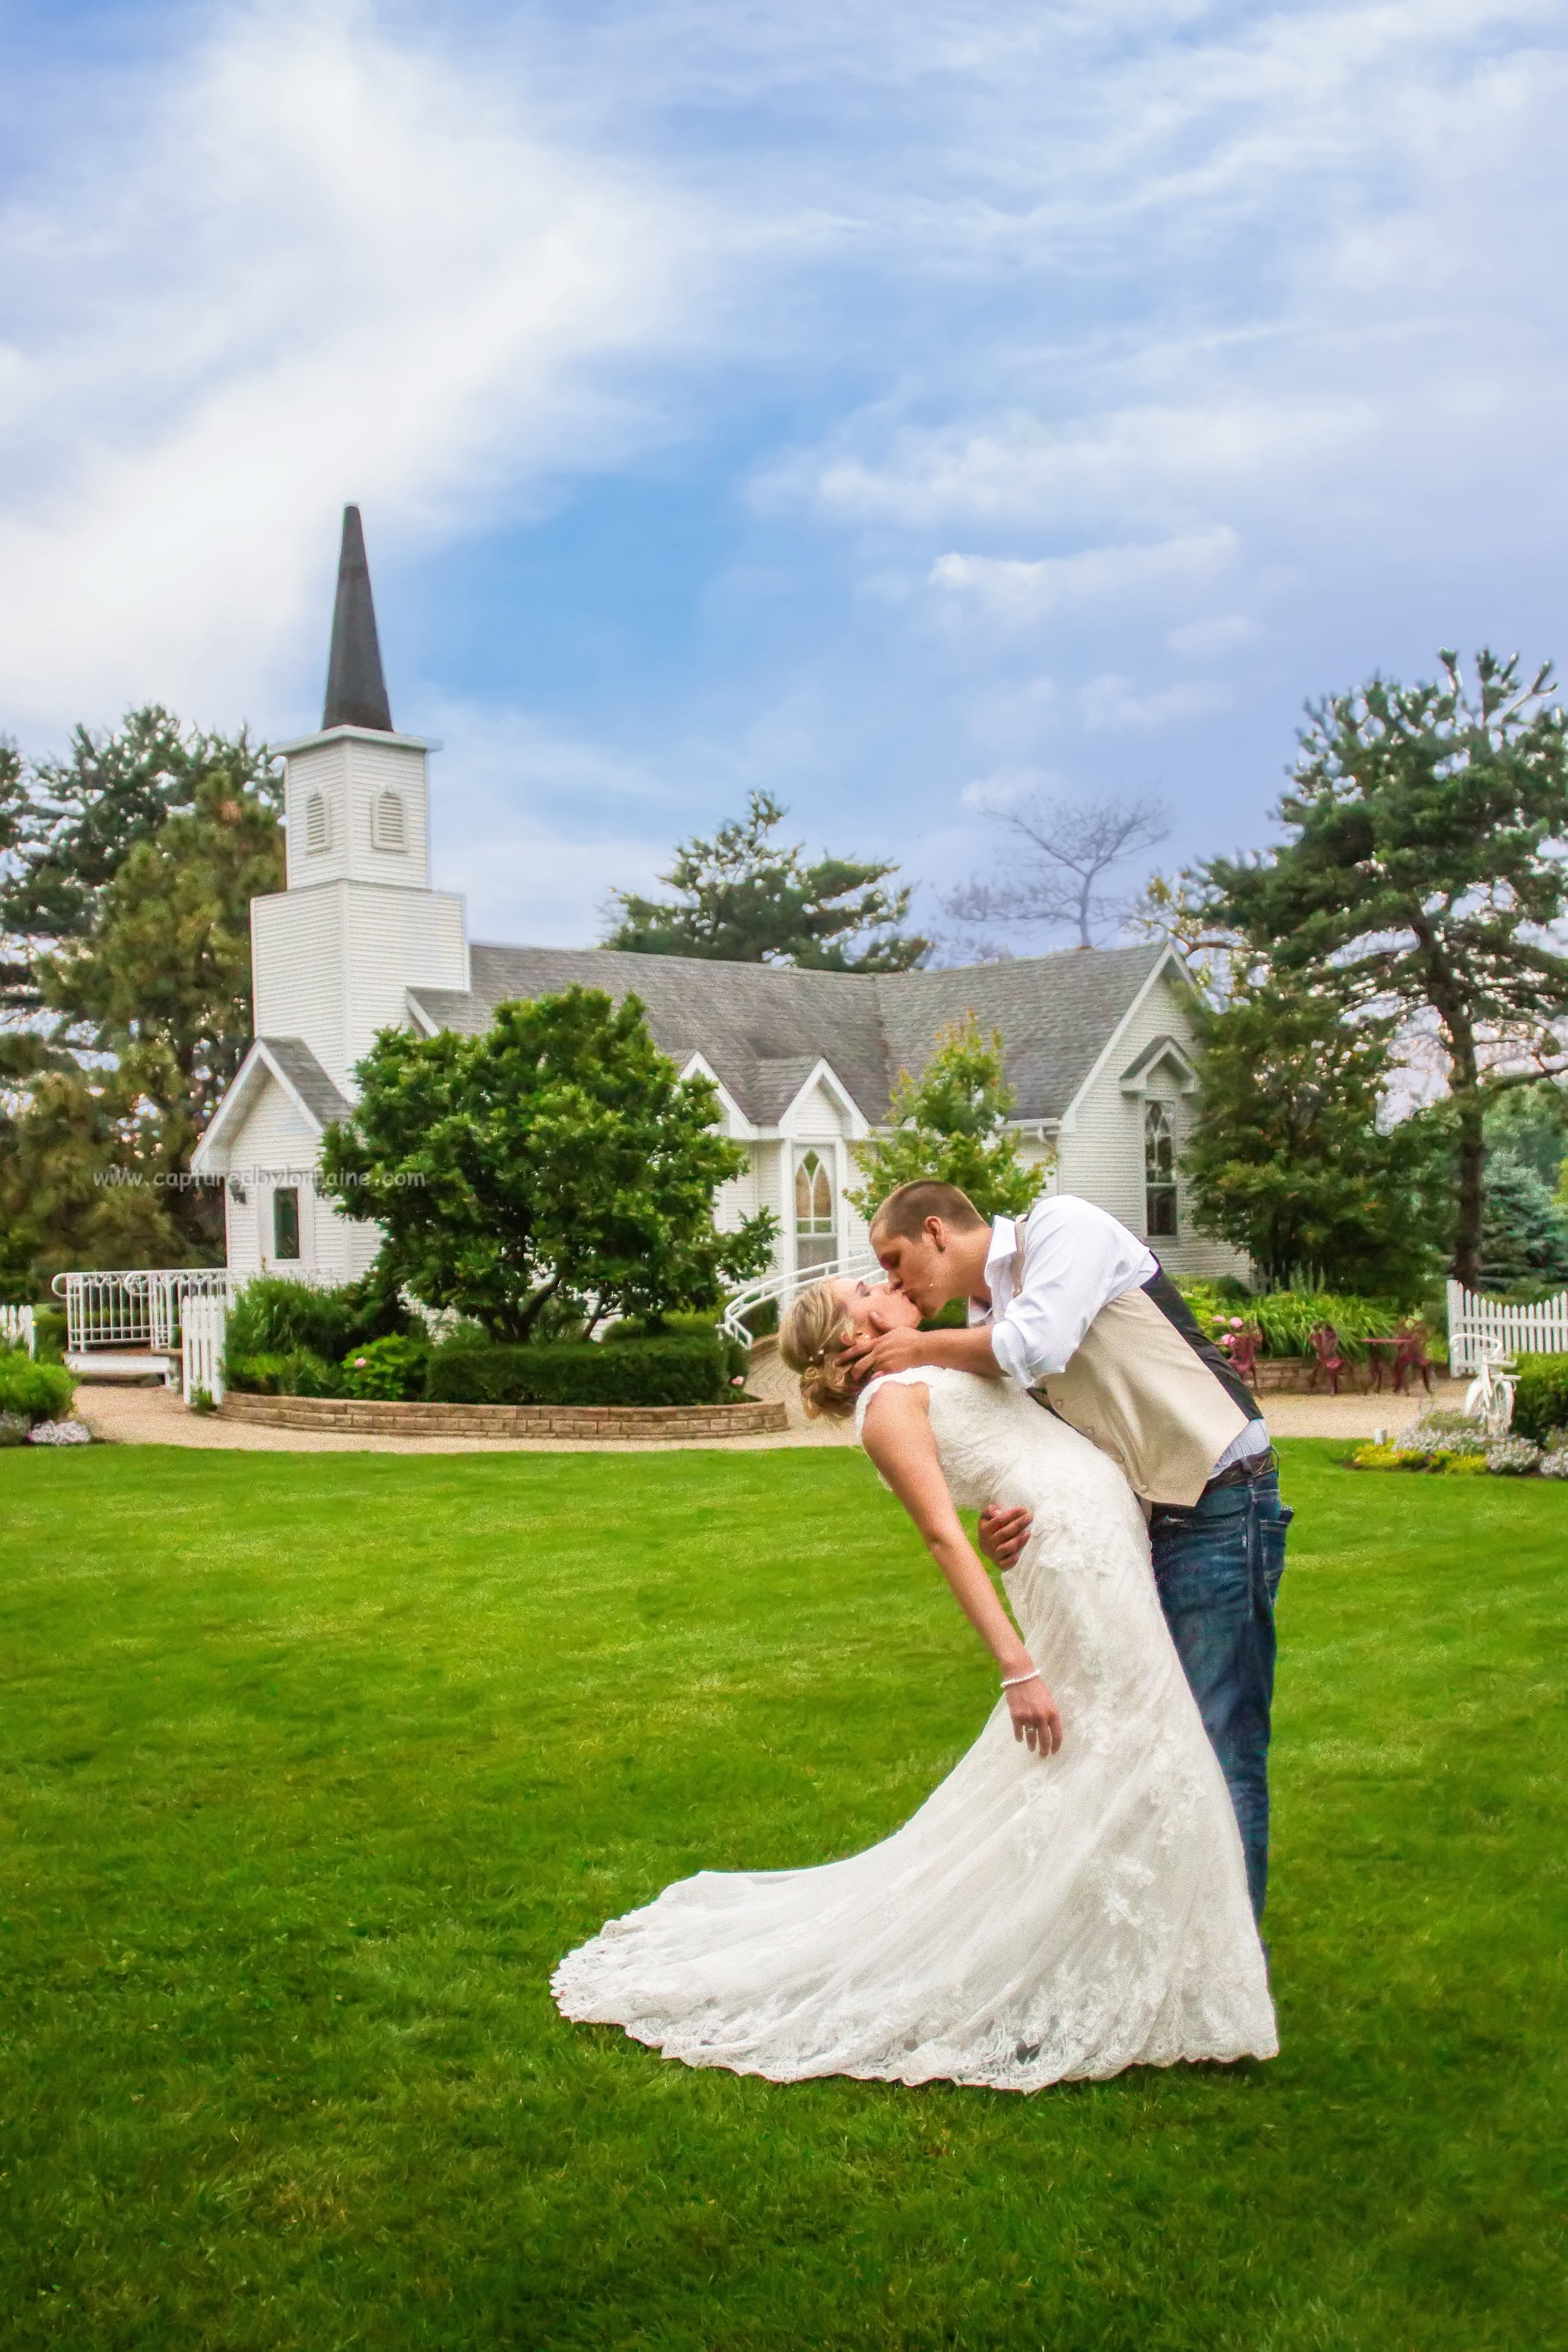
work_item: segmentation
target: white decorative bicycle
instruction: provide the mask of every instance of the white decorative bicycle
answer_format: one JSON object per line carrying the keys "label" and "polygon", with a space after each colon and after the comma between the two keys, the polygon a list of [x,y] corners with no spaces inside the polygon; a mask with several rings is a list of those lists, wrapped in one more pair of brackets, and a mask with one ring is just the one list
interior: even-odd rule
{"label": "white decorative bicycle", "polygon": [[1466,1393],[1464,1411],[1467,1417],[1479,1421],[1490,1436],[1506,1436],[1512,1421],[1516,1383],[1517,1364],[1500,1339],[1480,1337],[1472,1345],[1478,1370]]}

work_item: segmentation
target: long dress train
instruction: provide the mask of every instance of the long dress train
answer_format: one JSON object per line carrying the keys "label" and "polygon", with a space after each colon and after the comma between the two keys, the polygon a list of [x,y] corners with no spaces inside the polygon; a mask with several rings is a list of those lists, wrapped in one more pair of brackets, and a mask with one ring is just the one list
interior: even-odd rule
{"label": "long dress train", "polygon": [[942,1466],[958,1505],[1023,1504],[1035,1517],[1030,1541],[1006,1581],[1013,1613],[1058,1702],[1065,1731],[1061,1750],[1042,1759],[1015,1740],[1004,1701],[956,1769],[900,1831],[858,1855],[814,1869],[697,1875],[669,1886],[651,1906],[613,1921],[559,1965],[551,1987],[567,2018],[615,2023],[670,2058],[787,2081],[832,2074],[916,2084],[934,2079],[1028,2092],[1061,2079],[1109,2076],[1132,2064],[1275,2054],[1275,2021],[1232,1808],[1157,1602],[1143,1514],[1117,1466],[1009,1383],[925,1367],[895,1377],[925,1384]]}

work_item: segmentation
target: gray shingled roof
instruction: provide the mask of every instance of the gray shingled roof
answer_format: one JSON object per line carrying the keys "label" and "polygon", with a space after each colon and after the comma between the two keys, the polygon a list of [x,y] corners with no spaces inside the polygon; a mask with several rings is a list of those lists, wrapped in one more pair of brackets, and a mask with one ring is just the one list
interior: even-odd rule
{"label": "gray shingled roof", "polygon": [[433,1026],[475,1035],[488,1027],[499,1003],[558,992],[574,983],[641,997],[655,1040],[680,1060],[698,1050],[754,1125],[774,1126],[819,1059],[824,1058],[873,1125],[885,1118],[890,1091],[902,1067],[919,1074],[942,1027],[973,1011],[984,1027],[1001,1030],[1019,1119],[1061,1118],[1165,950],[1158,946],[1061,953],[948,970],[872,976],[593,950],[473,946],[470,992],[416,988],[409,995]]}
{"label": "gray shingled roof", "polygon": [[348,1115],[351,1108],[306,1044],[299,1039],[267,1037],[260,1040],[312,1114],[323,1125]]}

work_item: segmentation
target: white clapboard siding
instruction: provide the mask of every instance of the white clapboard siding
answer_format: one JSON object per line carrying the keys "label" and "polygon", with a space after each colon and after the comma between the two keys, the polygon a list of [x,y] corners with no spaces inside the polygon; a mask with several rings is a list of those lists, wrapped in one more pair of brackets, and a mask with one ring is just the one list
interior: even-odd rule
{"label": "white clapboard siding", "polygon": [[343,886],[326,885],[256,898],[251,905],[256,1032],[259,1036],[298,1039],[305,1043],[340,1090],[347,1087],[351,1063],[346,1021],[347,895]]}
{"label": "white clapboard siding", "polygon": [[1478,1367],[1477,1343],[1485,1339],[1500,1344],[1509,1354],[1568,1353],[1568,1291],[1539,1303],[1518,1306],[1472,1293],[1452,1279],[1447,1284],[1450,1370],[1457,1375],[1472,1373]]}
{"label": "white clapboard siding", "polygon": [[[1113,1042],[1113,1049],[1073,1108],[1071,1121],[1061,1135],[1054,1190],[1094,1202],[1141,1237],[1145,1237],[1144,1132],[1145,1096],[1122,1092],[1121,1076],[1159,1035],[1172,1035],[1195,1062],[1199,1056],[1184,992],[1162,975],[1148,991]],[[1192,1276],[1245,1274],[1247,1261],[1229,1245],[1196,1233],[1191,1223],[1186,1187],[1178,1175],[1177,1234],[1154,1243],[1160,1260],[1175,1274]],[[1193,1098],[1158,1083],[1154,1092],[1172,1111],[1178,1162],[1195,1115]]]}

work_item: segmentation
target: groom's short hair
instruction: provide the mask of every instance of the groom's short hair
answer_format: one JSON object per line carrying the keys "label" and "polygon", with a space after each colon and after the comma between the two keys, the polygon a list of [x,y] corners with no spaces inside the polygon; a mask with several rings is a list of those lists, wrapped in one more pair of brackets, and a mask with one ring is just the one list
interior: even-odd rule
{"label": "groom's short hair", "polygon": [[872,1219],[871,1232],[917,1241],[928,1219],[936,1218],[956,1230],[971,1230],[988,1223],[966,1193],[955,1185],[934,1180],[917,1180],[896,1188],[878,1207]]}

